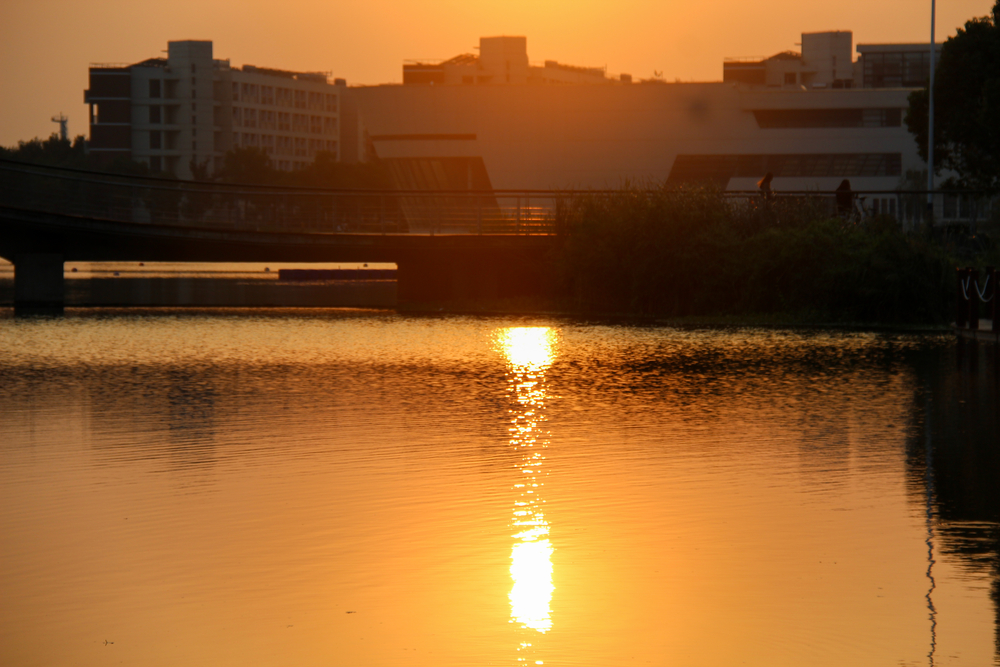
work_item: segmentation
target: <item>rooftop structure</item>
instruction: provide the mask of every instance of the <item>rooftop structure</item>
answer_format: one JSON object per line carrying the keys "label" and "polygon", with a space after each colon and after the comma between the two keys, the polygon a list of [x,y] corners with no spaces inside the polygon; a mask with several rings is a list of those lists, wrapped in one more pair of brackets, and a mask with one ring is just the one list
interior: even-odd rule
{"label": "rooftop structure", "polygon": [[929,76],[929,48],[927,44],[859,44],[856,51],[861,55],[857,61],[852,60],[852,34],[849,30],[801,34],[801,52],[787,51],[769,57],[727,58],[723,64],[723,81],[752,87],[825,89],[858,88],[910,88],[925,86]]}
{"label": "rooftop structure", "polygon": [[605,68],[566,65],[553,60],[547,60],[541,65],[529,64],[526,37],[519,36],[480,37],[479,54],[462,54],[443,61],[406,61],[403,66],[403,85],[470,85],[580,83],[598,83],[631,82],[631,77],[625,73],[618,80],[607,77]]}

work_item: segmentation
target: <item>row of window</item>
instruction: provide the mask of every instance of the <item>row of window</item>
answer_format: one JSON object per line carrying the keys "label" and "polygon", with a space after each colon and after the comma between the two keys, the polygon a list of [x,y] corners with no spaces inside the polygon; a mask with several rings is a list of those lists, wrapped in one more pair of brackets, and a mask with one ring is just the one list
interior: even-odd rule
{"label": "row of window", "polygon": [[748,177],[759,178],[770,172],[776,177],[832,177],[899,176],[901,172],[901,153],[844,153],[838,154],[705,155],[677,155],[668,178],[670,183],[691,182],[715,182],[724,186],[732,177]]}
{"label": "row of window", "polygon": [[333,140],[328,140],[250,133],[233,133],[233,146],[260,148],[269,155],[281,155],[301,157],[314,157],[319,151],[326,151],[336,154],[337,150],[337,142]]}
{"label": "row of window", "polygon": [[232,87],[232,101],[247,103],[331,112],[337,112],[338,102],[336,94],[307,91],[248,83],[241,83],[233,82]]}
{"label": "row of window", "polygon": [[922,87],[926,85],[930,75],[930,52],[886,52],[884,53],[865,53],[862,58],[864,87],[868,88],[917,87]]}
{"label": "row of window", "polygon": [[[170,157],[152,156],[148,158],[149,160],[149,165],[151,173],[161,173],[165,171],[171,173],[177,172],[177,157]],[[269,160],[270,164],[281,171],[291,171],[306,168],[311,162],[304,160]],[[213,168],[217,171],[222,168],[222,159],[216,156]]]}
{"label": "row of window", "polygon": [[[337,142],[333,140],[310,139],[295,137],[250,133],[233,133],[233,146],[261,148],[269,155],[280,155],[313,158],[319,151],[326,151],[336,154],[337,150]],[[149,150],[177,150],[176,133],[166,133],[152,130],[149,134]],[[192,152],[197,151],[197,140],[192,138]]]}
{"label": "row of window", "polygon": [[754,115],[759,127],[766,129],[816,128],[888,127],[900,127],[902,123],[902,108],[882,108],[880,109],[787,109],[753,110]]}
{"label": "row of window", "polygon": [[337,135],[337,117],[308,115],[238,107],[234,106],[232,110],[232,123],[234,128],[255,128],[302,133],[321,134],[331,136]]}

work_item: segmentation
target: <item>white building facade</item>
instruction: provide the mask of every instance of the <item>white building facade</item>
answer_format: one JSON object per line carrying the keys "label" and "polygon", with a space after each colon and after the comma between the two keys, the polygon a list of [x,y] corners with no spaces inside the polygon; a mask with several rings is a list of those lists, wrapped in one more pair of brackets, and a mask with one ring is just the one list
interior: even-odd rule
{"label": "white building facade", "polygon": [[[111,157],[125,157],[147,164],[153,172],[164,172],[191,179],[195,167],[205,168],[209,173],[220,168],[226,151],[239,147],[257,148],[267,153],[273,166],[285,170],[301,168],[313,161],[320,152],[327,152],[336,160],[342,160],[341,110],[347,86],[343,80],[330,81],[326,73],[288,71],[251,66],[232,67],[228,60],[214,59],[211,41],[170,41],[167,58],[155,58],[131,65],[95,65],[90,68],[90,87],[84,95],[91,108],[91,150]],[[352,136],[347,143],[354,148],[365,145]]]}

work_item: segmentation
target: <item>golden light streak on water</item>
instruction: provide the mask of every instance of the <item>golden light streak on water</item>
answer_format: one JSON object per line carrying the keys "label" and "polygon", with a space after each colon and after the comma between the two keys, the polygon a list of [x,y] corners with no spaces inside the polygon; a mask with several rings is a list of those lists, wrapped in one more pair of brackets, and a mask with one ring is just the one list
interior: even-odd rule
{"label": "golden light streak on water", "polygon": [[[515,498],[512,525],[515,531],[511,555],[510,574],[513,584],[509,594],[511,622],[542,633],[552,629],[551,602],[554,589],[552,555],[554,549],[549,538],[549,525],[543,512],[544,462],[544,451],[548,444],[541,430],[544,414],[545,400],[544,373],[553,360],[554,331],[546,327],[515,327],[501,330],[496,337],[510,367],[509,382],[514,405],[511,409],[510,446],[520,455],[515,465],[521,475],[513,487]],[[522,643],[519,651],[529,647],[531,643]]]}

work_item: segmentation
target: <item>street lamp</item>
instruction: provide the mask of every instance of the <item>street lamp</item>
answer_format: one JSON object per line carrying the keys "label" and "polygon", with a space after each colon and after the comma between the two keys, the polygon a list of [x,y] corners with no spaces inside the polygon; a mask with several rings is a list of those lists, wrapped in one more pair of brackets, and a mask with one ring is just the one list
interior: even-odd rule
{"label": "street lamp", "polygon": [[935,0],[931,0],[931,28],[930,51],[930,73],[928,94],[929,98],[928,115],[928,158],[927,203],[929,214],[933,216],[934,163],[934,92],[935,58]]}

